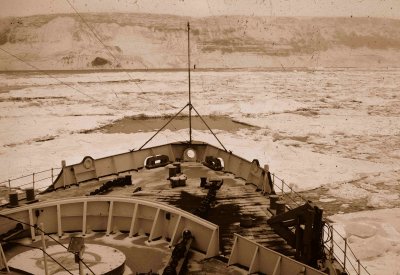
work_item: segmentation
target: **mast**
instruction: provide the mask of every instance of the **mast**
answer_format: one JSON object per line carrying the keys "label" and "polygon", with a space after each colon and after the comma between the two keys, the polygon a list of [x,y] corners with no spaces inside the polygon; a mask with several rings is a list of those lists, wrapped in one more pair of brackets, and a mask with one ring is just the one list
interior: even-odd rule
{"label": "mast", "polygon": [[191,113],[192,109],[191,98],[191,76],[190,71],[191,73],[190,56],[190,25],[188,21],[187,25],[188,43],[188,80],[189,96],[189,100],[188,104],[189,108],[189,142],[191,145],[192,141],[192,124]]}
{"label": "mast", "polygon": [[[191,112],[192,114],[192,108],[194,111],[201,120],[207,127],[225,151],[228,152],[228,151],[209,126],[199,113],[192,104],[191,101],[191,75],[190,54],[190,24],[191,23],[187,22],[188,47],[188,87],[189,91],[188,98],[188,103],[177,113],[171,119],[143,144],[138,150],[140,150],[152,140],[160,132],[170,123],[187,107],[189,107],[189,144],[192,144],[192,117]],[[134,152],[134,149],[130,150]]]}

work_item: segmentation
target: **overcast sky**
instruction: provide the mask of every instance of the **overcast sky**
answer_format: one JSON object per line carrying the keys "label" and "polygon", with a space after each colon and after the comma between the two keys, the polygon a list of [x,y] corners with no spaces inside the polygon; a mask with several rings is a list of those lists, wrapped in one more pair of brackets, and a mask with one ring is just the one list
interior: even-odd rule
{"label": "overcast sky", "polygon": [[[138,12],[161,13],[195,16],[224,15],[240,14],[245,15],[286,16],[352,16],[357,17],[362,16],[379,17],[400,18],[400,0],[68,0],[80,12]],[[0,0],[0,17],[13,16],[22,16],[38,14],[59,13],[71,13],[73,11],[66,0]]]}

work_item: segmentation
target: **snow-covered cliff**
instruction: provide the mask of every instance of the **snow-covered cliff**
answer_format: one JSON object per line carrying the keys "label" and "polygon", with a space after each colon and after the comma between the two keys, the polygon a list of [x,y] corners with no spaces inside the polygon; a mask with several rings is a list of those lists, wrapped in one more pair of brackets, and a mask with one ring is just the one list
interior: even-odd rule
{"label": "snow-covered cliff", "polygon": [[[191,21],[191,42],[192,62],[198,68],[268,67],[396,67],[400,62],[400,20],[376,18],[307,18],[228,16],[193,18],[168,15],[103,13],[99,14],[81,14],[87,23],[93,28],[94,32],[75,14],[48,15],[0,19],[0,47],[41,69],[47,70],[107,68],[143,69],[170,68],[186,68],[187,45],[186,22]],[[0,70],[18,70],[33,69],[0,50]],[[95,34],[101,39],[107,49],[96,39]]]}

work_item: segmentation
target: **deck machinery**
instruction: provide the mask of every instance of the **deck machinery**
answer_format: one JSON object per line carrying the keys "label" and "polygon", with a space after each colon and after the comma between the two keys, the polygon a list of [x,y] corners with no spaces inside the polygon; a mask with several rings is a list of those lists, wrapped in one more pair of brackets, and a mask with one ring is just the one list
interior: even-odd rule
{"label": "deck machinery", "polygon": [[306,264],[317,268],[326,257],[325,256],[323,240],[323,227],[324,223],[322,219],[322,210],[316,206],[315,206],[309,201],[303,205],[284,213],[279,214],[274,216],[268,220],[268,224],[272,227],[277,234],[284,238],[287,243],[296,250],[295,258],[300,261]]}

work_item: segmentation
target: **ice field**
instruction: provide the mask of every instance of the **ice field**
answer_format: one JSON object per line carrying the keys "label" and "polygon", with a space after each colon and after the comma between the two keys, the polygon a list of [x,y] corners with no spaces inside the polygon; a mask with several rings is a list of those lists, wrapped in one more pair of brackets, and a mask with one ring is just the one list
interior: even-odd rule
{"label": "ice field", "polygon": [[[337,223],[337,228],[348,237],[349,244],[371,274],[400,274],[395,264],[400,260],[400,115],[400,70],[338,70],[300,71],[192,71],[192,103],[200,114],[216,120],[223,117],[253,126],[236,129],[218,129],[214,130],[227,149],[250,160],[258,159],[261,165],[268,164],[271,170],[298,191],[314,190],[323,187],[326,192],[318,200],[322,202],[337,201],[341,203],[332,219]],[[0,73],[0,182],[33,172],[61,166],[61,160],[66,160],[67,164],[79,162],[87,155],[97,158],[138,148],[158,129],[146,123],[146,118],[175,115],[187,102],[187,73],[176,71],[142,71],[138,72],[65,72],[51,73],[52,78],[45,74],[25,72],[17,73]],[[172,124],[170,128],[160,133],[148,146],[170,142],[188,140],[188,131]],[[109,133],[103,126],[116,124],[120,118],[131,119],[142,126],[138,132],[123,131]],[[194,128],[193,139],[219,145],[208,131]],[[352,204],[357,204],[359,212],[352,213]]]}

